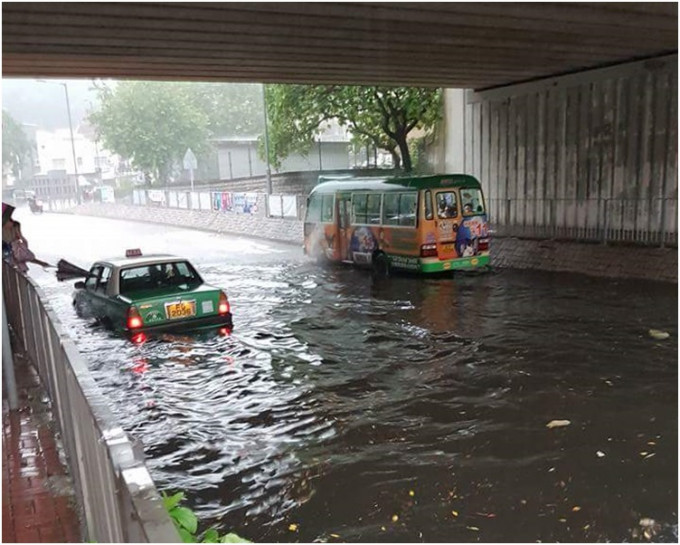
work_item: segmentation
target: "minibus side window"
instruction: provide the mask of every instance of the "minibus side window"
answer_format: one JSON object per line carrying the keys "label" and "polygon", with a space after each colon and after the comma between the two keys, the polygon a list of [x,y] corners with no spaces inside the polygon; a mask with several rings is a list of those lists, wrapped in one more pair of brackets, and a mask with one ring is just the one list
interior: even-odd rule
{"label": "minibus side window", "polygon": [[399,209],[399,216],[400,220],[399,224],[403,226],[416,226],[417,197],[417,193],[412,192],[410,193],[404,193],[400,194]]}
{"label": "minibus side window", "polygon": [[388,193],[384,195],[383,210],[383,225],[399,225],[399,194],[393,193]]}
{"label": "minibus side window", "polygon": [[352,205],[353,219],[352,223],[357,224],[367,224],[367,206],[368,194],[352,194]]}
{"label": "minibus side window", "polygon": [[424,195],[425,217],[426,219],[431,220],[433,219],[433,214],[431,194],[431,190],[426,190]]}
{"label": "minibus side window", "polygon": [[327,194],[323,196],[322,200],[321,213],[321,222],[333,222],[333,216],[334,194]]}
{"label": "minibus side window", "polygon": [[368,194],[367,197],[367,218],[366,223],[374,225],[380,224],[381,194]]}
{"label": "minibus side window", "polygon": [[317,193],[310,195],[308,201],[306,217],[305,221],[310,223],[315,222],[321,221],[321,215],[322,195]]}

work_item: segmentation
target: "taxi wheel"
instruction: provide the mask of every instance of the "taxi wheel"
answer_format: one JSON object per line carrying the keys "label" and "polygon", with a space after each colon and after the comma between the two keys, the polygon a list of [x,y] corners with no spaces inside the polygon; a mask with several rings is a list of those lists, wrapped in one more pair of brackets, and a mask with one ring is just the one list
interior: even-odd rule
{"label": "taxi wheel", "polygon": [[372,273],[373,277],[377,279],[386,278],[390,276],[391,270],[389,260],[384,253],[380,252],[373,257],[372,262]]}

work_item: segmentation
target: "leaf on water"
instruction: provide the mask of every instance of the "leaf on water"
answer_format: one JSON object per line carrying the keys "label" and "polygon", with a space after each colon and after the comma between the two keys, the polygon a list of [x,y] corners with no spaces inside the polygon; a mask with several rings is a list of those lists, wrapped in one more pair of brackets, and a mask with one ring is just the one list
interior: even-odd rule
{"label": "leaf on water", "polygon": [[381,529],[383,532],[386,531],[386,527],[385,526],[381,526]]}
{"label": "leaf on water", "polygon": [[577,512],[581,510],[581,507],[579,506],[574,506],[572,509],[573,512]]}
{"label": "leaf on water", "polygon": [[340,535],[332,533],[333,534],[330,534],[331,537],[336,538],[340,538]]}
{"label": "leaf on water", "polygon": [[413,497],[415,496],[415,492],[412,490],[409,491],[409,496]]}
{"label": "leaf on water", "polygon": [[596,453],[596,455],[600,458],[605,457],[605,453],[603,452],[598,450]]}
{"label": "leaf on water", "polygon": [[195,514],[190,509],[183,507],[175,507],[170,513],[171,517],[176,520],[180,527],[185,529],[192,534],[196,533],[198,525],[198,520]]}
{"label": "leaf on water", "polygon": [[479,531],[479,528],[474,526],[466,526],[466,528],[472,531]]}
{"label": "leaf on water", "polygon": [[644,451],[639,453],[641,454],[639,455],[643,456],[643,457],[648,455],[648,452]]}
{"label": "leaf on water", "polygon": [[205,532],[203,536],[202,542],[205,543],[218,543],[219,537],[218,531],[213,528],[211,528]]}
{"label": "leaf on water", "polygon": [[172,509],[178,505],[184,498],[184,492],[179,492],[171,496],[167,496],[163,491],[163,502],[164,506],[168,511]]}
{"label": "leaf on water", "polygon": [[181,528],[178,528],[178,532],[184,543],[194,543],[196,542],[194,536],[184,528],[179,527]]}
{"label": "leaf on water", "polygon": [[458,517],[459,513],[457,511],[453,510],[451,511],[453,512],[451,512],[454,517]]}
{"label": "leaf on water", "polygon": [[550,429],[560,427],[564,427],[569,425],[572,423],[568,420],[552,420],[545,426]]}
{"label": "leaf on water", "polygon": [[251,543],[251,542],[241,537],[234,533],[230,533],[225,535],[220,539],[220,543]]}
{"label": "leaf on water", "polygon": [[650,329],[648,333],[653,338],[657,340],[664,340],[670,337],[669,333],[661,330],[654,329]]}
{"label": "leaf on water", "polygon": [[298,525],[293,523],[294,524],[290,524],[288,528],[289,530],[289,531],[293,532],[297,531],[298,527]]}
{"label": "leaf on water", "polygon": [[651,453],[647,455],[647,457],[646,455],[644,459],[648,459],[656,455],[654,454],[656,453]]}
{"label": "leaf on water", "polygon": [[391,520],[393,521],[391,522],[397,522],[399,519],[399,517],[396,513],[395,515],[393,515]]}

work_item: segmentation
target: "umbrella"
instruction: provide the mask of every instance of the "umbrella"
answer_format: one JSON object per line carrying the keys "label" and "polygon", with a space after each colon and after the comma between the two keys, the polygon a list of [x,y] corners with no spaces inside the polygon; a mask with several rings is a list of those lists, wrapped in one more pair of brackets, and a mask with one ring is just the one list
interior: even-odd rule
{"label": "umbrella", "polygon": [[63,259],[58,261],[56,274],[58,281],[62,281],[77,278],[83,278],[88,275],[88,271],[81,268]]}
{"label": "umbrella", "polygon": [[15,209],[15,207],[9,204],[3,202],[2,205],[2,221],[3,227],[6,222],[11,219],[12,214]]}

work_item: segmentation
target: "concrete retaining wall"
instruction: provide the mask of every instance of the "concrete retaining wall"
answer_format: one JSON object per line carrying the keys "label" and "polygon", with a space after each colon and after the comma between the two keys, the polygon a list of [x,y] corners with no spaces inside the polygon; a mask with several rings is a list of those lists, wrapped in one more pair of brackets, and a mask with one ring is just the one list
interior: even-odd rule
{"label": "concrete retaining wall", "polygon": [[[636,278],[677,283],[678,265],[676,248],[655,248],[628,246],[610,246],[548,240],[533,240],[497,237],[492,240],[492,266],[504,268],[533,269],[581,273],[594,276],[625,278]],[[239,234],[294,244],[302,246],[304,224],[300,221],[219,212],[104,204],[87,204],[75,208],[70,211],[77,214],[165,224],[222,233]]]}
{"label": "concrete retaining wall", "polygon": [[242,234],[277,241],[302,245],[303,235],[302,221],[274,218],[266,218],[254,215],[155,207],[134,206],[130,205],[92,203],[73,208],[68,212],[80,215],[87,215],[134,221],[148,222],[222,233]]}

